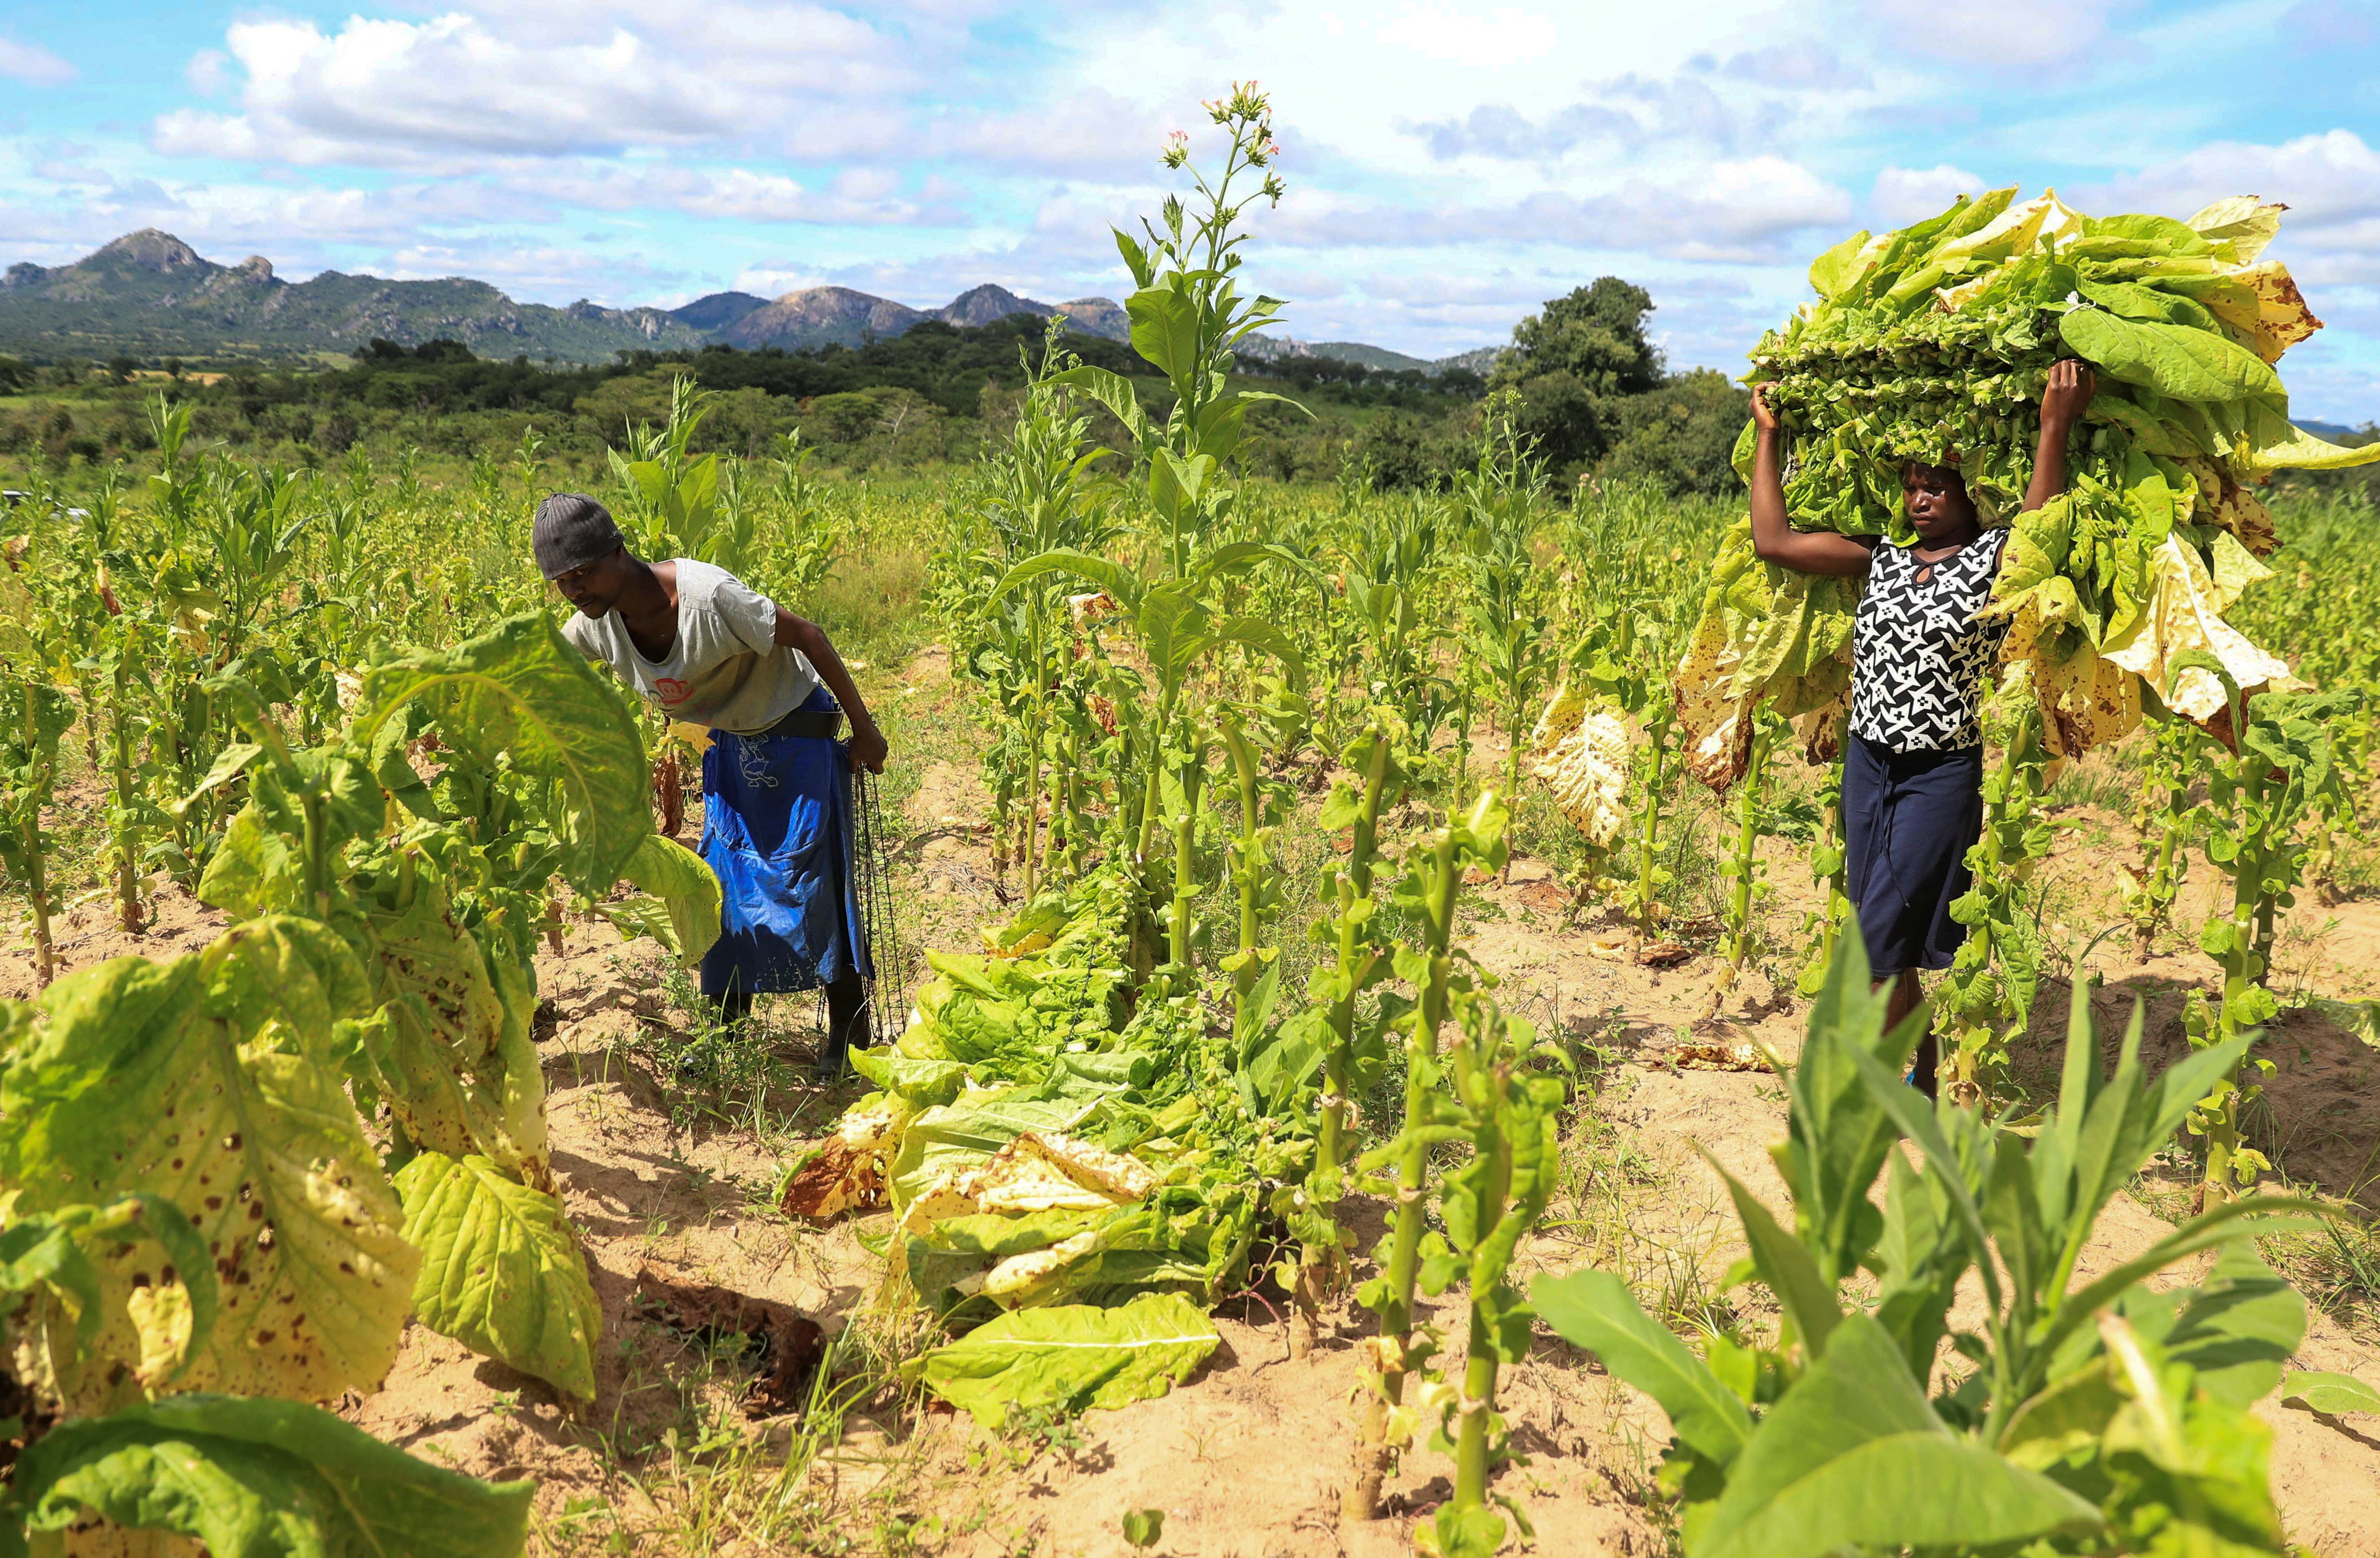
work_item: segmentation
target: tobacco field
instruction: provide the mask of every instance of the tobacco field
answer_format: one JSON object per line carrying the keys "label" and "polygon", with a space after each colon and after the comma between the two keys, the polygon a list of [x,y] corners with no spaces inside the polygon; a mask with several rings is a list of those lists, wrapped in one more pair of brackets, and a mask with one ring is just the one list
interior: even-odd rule
{"label": "tobacco field", "polygon": [[[749,1028],[722,1030],[688,971],[718,932],[721,889],[701,859],[697,747],[568,648],[529,554],[530,513],[562,480],[535,438],[455,464],[364,447],[317,469],[233,459],[161,393],[143,466],[13,472],[0,583],[0,1553],[1595,1553],[1652,1555],[2353,1553],[2380,1548],[2380,533],[2366,486],[2310,479],[2376,457],[2299,432],[2277,365],[2319,323],[2276,260],[2280,208],[2243,196],[2187,217],[2091,214],[2006,189],[1818,257],[1810,302],[1749,353],[1792,440],[1786,498],[1798,527],[1894,535],[1902,461],[1957,458],[1985,520],[2015,530],[1992,608],[2013,623],[1987,708],[1986,814],[1959,962],[1927,988],[1944,1060],[1938,1104],[1901,1082],[1925,1019],[1888,1029],[1846,900],[1839,771],[1856,586],[1757,562],[1739,502],[1549,479],[1503,396],[1482,408],[1470,461],[1430,493],[1261,480],[1233,457],[1262,392],[1232,372],[1233,343],[1277,318],[1243,213],[1282,196],[1265,99],[1245,88],[1210,106],[1231,146],[1220,167],[1163,153],[1183,193],[1116,241],[1143,376],[1082,365],[1055,333],[1021,359],[1022,409],[974,464],[875,481],[825,469],[797,437],[747,456],[695,452],[706,397],[682,380],[665,423],[624,428],[595,486],[641,555],[712,561],[832,633],[891,740],[879,874],[894,919],[872,1044],[820,1082],[812,997],[763,997]],[[2064,495],[2020,514],[2046,372],[2077,355],[2099,374]]]}

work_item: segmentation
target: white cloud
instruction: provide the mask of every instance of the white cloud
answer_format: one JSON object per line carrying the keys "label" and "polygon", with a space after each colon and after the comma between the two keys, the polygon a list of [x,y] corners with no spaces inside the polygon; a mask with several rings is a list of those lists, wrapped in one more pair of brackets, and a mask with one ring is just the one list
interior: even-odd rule
{"label": "white cloud", "polygon": [[762,261],[737,272],[723,290],[742,291],[773,299],[788,292],[825,284],[817,272],[792,262],[771,262]]}
{"label": "white cloud", "polygon": [[1519,60],[1540,57],[1556,50],[1562,30],[1554,18],[1545,13],[1503,6],[1483,9],[1440,3],[1407,4],[1378,24],[1376,35],[1378,41],[1428,61],[1475,70],[1495,70]]}
{"label": "white cloud", "polygon": [[239,111],[229,115],[178,108],[157,117],[152,145],[164,153],[324,164],[464,165],[482,157],[545,157],[800,135],[814,119],[831,125],[843,102],[879,100],[917,85],[917,61],[892,37],[817,5],[761,7],[733,6],[699,7],[654,29],[648,13],[609,21],[579,11],[567,36],[550,36],[553,18],[496,18],[452,11],[418,22],[352,17],[334,33],[304,19],[236,22],[225,40],[241,77]]}
{"label": "white cloud", "polygon": [[1508,204],[1444,209],[1353,201],[1321,191],[1286,206],[1261,229],[1278,241],[1303,246],[1368,245],[1400,248],[1560,244],[1604,251],[1644,251],[1680,259],[1771,263],[1781,257],[1780,239],[1803,228],[1841,225],[1852,210],[1850,194],[1795,162],[1764,154],[1747,159],[1716,161],[1662,181],[1641,177],[1625,180],[1618,189],[1582,194],[1546,189]]}
{"label": "white cloud", "polygon": [[1874,84],[1870,71],[1846,63],[1833,49],[1809,39],[1798,39],[1733,55],[1721,68],[1729,78],[1768,86],[1799,91],[1864,91]]}
{"label": "white cloud", "polygon": [[1897,227],[1936,215],[1948,207],[1959,194],[1980,195],[1986,186],[1976,175],[1945,163],[1927,169],[1911,169],[1888,164],[1879,171],[1873,187],[1871,202],[1877,220],[1887,227]]}
{"label": "white cloud", "polygon": [[799,223],[869,226],[891,225],[954,225],[966,220],[940,184],[933,196],[905,194],[903,176],[887,169],[848,168],[821,191],[788,175],[735,166],[713,168],[666,162],[638,161],[625,164],[589,159],[492,181],[496,187],[516,189],[522,198],[615,213],[669,210],[701,218],[748,223]]}
{"label": "white cloud", "polygon": [[1682,145],[1698,143],[1730,151],[1737,145],[1744,104],[1731,103],[1704,81],[1689,78],[1652,79],[1632,74],[1587,85],[1581,100],[1535,121],[1503,103],[1482,104],[1463,118],[1423,123],[1402,128],[1425,140],[1434,156],[1443,160],[1467,156],[1529,162],[1552,162],[1584,146],[1600,144],[1633,151],[1658,143],[1673,152]]}
{"label": "white cloud", "polygon": [[2185,216],[2212,201],[2238,194],[2253,194],[2289,205],[2276,254],[2288,259],[2301,282],[2311,285],[2380,285],[2380,152],[2350,128],[2336,128],[2274,145],[2238,141],[2216,141],[2101,187],[2075,191],[2075,200],[2085,210],[2143,210]]}
{"label": "white cloud", "polygon": [[56,85],[74,80],[79,73],[73,65],[44,48],[0,37],[0,76],[34,85]]}
{"label": "white cloud", "polygon": [[212,97],[222,92],[229,84],[230,57],[221,50],[204,49],[194,55],[184,67],[184,78],[190,87],[204,96]]}
{"label": "white cloud", "polygon": [[2341,128],[2274,145],[2219,140],[2105,186],[2105,198],[2135,207],[2183,214],[2215,200],[2236,194],[2255,194],[2290,205],[2284,229],[2292,233],[2330,232],[2380,216],[2380,152],[2355,131]]}
{"label": "white cloud", "polygon": [[1967,66],[1981,66],[2010,71],[2075,64],[2107,45],[2114,18],[2136,7],[2139,0],[1867,0],[1866,10],[1890,40],[1913,53]]}
{"label": "white cloud", "polygon": [[1157,167],[1160,143],[1170,130],[1184,124],[1183,113],[1167,114],[1147,101],[1132,102],[1097,87],[1056,93],[1054,99],[1010,113],[984,114],[960,108],[944,116],[926,135],[926,148],[935,154],[965,157],[996,167],[1053,173],[1074,178],[1145,177]]}

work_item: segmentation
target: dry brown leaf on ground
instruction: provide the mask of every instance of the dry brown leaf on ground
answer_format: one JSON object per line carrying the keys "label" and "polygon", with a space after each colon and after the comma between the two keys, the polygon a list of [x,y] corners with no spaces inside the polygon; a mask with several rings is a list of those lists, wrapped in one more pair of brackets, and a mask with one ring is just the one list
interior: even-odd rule
{"label": "dry brown leaf on ground", "polygon": [[883,1097],[866,1107],[847,1113],[833,1134],[828,1137],[786,1177],[779,1204],[786,1215],[823,1224],[849,1211],[870,1209],[881,1203],[884,1195],[886,1161],[913,1109],[898,1097]]}
{"label": "dry brown leaf on ground", "polygon": [[1744,1041],[1731,1044],[1711,1042],[1681,1044],[1674,1049],[1670,1057],[1672,1065],[1679,1069],[1738,1072],[1767,1070],[1769,1065],[1754,1043]]}
{"label": "dry brown leaf on ground", "polygon": [[1676,941],[1658,941],[1639,945],[1635,959],[1640,966],[1659,969],[1677,967],[1690,960],[1694,955],[1694,948],[1686,943]]}
{"label": "dry brown leaf on ground", "polygon": [[788,1305],[712,1284],[683,1282],[663,1274],[648,1263],[638,1267],[636,1302],[676,1332],[712,1346],[730,1335],[747,1337],[745,1356],[759,1367],[747,1400],[747,1409],[755,1417],[777,1416],[800,1410],[813,1372],[824,1356],[822,1327]]}
{"label": "dry brown leaf on ground", "polygon": [[1557,883],[1550,882],[1536,882],[1524,884],[1515,895],[1518,901],[1524,907],[1539,912],[1560,912],[1572,906],[1572,895]]}

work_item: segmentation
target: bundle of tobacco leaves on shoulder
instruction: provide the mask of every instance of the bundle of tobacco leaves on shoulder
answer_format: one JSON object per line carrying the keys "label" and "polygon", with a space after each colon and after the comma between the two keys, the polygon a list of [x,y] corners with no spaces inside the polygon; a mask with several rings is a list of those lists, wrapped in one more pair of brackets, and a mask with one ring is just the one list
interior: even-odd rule
{"label": "bundle of tobacco leaves on shoulder", "polygon": [[[2279,468],[2336,469],[2380,459],[2380,445],[2336,447],[2295,428],[2275,362],[2320,326],[2281,264],[2262,259],[2286,208],[2245,196],[2219,201],[2183,222],[2157,215],[2083,216],[2049,193],[2020,204],[2007,189],[1895,233],[1853,235],[1817,258],[1809,274],[1818,298],[1758,343],[1748,381],[1766,383],[1787,432],[1784,496],[1794,527],[1912,542],[1900,494],[1906,462],[1955,466],[1986,525],[2014,528],[1989,612],[2011,618],[2002,688],[2037,706],[2045,746],[2063,757],[2125,735],[2151,706],[2219,724],[2227,703],[2220,679],[2197,663],[2168,671],[2188,651],[2211,651],[2244,692],[2295,686],[2286,662],[2231,629],[2222,616],[2277,545],[2269,513],[2253,493]],[[1676,685],[1691,768],[1720,789],[1744,772],[1758,705],[1829,730],[1850,688],[1852,619],[1861,582],[1805,576],[1755,560],[1745,523],[1724,542]],[[2095,368],[2098,392],[2070,445],[2068,492],[2038,510],[2020,513],[2039,433],[2038,405],[2052,364],[2071,356]],[[1735,454],[1748,481],[1755,433],[1748,424]]]}

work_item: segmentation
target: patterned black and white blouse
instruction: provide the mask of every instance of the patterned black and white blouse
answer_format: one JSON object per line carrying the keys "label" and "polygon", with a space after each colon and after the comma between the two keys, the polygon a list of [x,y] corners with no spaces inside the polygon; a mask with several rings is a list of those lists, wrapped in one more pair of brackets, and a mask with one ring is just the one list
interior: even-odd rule
{"label": "patterned black and white blouse", "polygon": [[1965,749],[1982,745],[1980,708],[1986,683],[2010,628],[2007,618],[1978,623],[1975,614],[1988,602],[2010,530],[1991,529],[1954,554],[1927,565],[1912,549],[1879,542],[1855,621],[1851,730],[1867,740],[1899,752]]}

